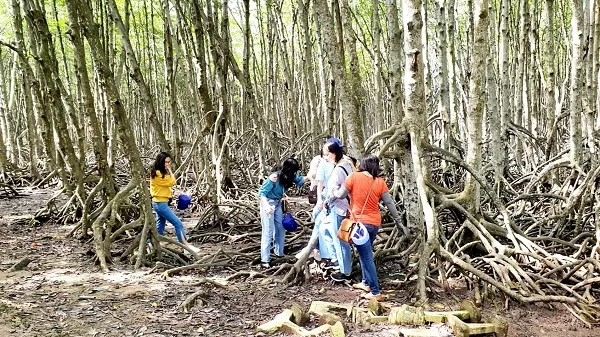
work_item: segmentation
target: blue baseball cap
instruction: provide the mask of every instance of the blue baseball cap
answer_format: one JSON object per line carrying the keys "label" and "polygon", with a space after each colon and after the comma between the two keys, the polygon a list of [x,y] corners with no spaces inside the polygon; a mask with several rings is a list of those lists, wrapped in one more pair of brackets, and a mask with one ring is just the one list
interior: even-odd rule
{"label": "blue baseball cap", "polygon": [[339,138],[331,137],[333,138],[329,138],[326,143],[336,143],[340,148],[343,147],[341,140]]}

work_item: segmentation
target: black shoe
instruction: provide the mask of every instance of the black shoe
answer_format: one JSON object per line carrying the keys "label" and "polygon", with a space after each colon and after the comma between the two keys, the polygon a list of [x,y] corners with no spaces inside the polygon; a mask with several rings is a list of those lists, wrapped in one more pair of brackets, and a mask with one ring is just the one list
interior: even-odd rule
{"label": "black shoe", "polygon": [[338,272],[331,275],[331,279],[335,281],[335,282],[342,283],[349,285],[352,281],[351,277],[348,275],[344,274],[340,272]]}
{"label": "black shoe", "polygon": [[330,261],[326,263],[322,269],[329,270],[333,269],[338,270],[340,269],[339,264],[336,260],[336,262],[332,262]]}
{"label": "black shoe", "polygon": [[260,268],[263,269],[268,269],[272,267],[270,265],[267,261],[266,263],[264,262],[260,264]]}

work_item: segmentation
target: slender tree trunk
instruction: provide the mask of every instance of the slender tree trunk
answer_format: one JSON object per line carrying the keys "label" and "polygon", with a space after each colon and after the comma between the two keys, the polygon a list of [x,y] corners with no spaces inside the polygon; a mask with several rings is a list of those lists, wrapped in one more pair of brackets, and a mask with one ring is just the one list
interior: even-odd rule
{"label": "slender tree trunk", "polygon": [[[494,172],[494,184],[496,192],[499,196],[501,191],[503,172],[502,154],[505,146],[502,142],[501,135],[501,113],[498,104],[497,91],[496,65],[494,61],[496,47],[493,39],[488,39],[486,77],[486,90],[488,99],[487,102],[487,114],[489,122],[490,138],[489,156]],[[496,36],[495,25],[491,24],[488,32],[489,36]],[[495,13],[491,3],[487,13]]]}
{"label": "slender tree trunk", "polygon": [[[476,171],[480,171],[482,160],[482,127],[483,115],[485,104],[485,90],[486,56],[489,50],[487,41],[488,31],[488,0],[475,0],[474,29],[474,38],[473,53],[471,71],[471,79],[469,85],[469,101],[467,118],[468,134],[467,151],[466,162]],[[464,193],[467,199],[472,202],[475,210],[479,212],[480,196],[480,186],[469,173],[466,180]]]}
{"label": "slender tree trunk", "polygon": [[546,140],[547,146],[545,152],[545,159],[549,160],[551,155],[553,139],[557,136],[552,132],[556,116],[560,113],[556,111],[556,106],[555,89],[556,85],[555,62],[555,38],[554,17],[555,13],[554,4],[555,0],[545,0],[545,12],[547,28],[545,43],[545,50],[544,55],[546,56],[545,71],[545,99],[547,108],[546,119],[547,123],[546,125],[547,135]]}
{"label": "slender tree trunk", "polygon": [[389,49],[389,73],[391,92],[391,101],[393,109],[392,118],[395,123],[399,123],[404,117],[402,86],[402,50],[403,40],[402,31],[400,28],[398,16],[398,11],[395,0],[386,0],[386,14],[388,25]]}
{"label": "slender tree trunk", "polygon": [[[81,93],[80,98],[80,107],[88,121],[96,163],[98,171],[98,175],[102,177],[106,194],[104,198],[112,198],[116,193],[114,180],[111,174],[107,158],[106,142],[103,138],[102,124],[97,115],[94,105],[94,96],[92,91],[88,73],[86,55],[82,33],[78,18],[76,13],[68,10],[70,29],[68,33],[74,48],[73,49],[75,65],[75,72],[77,80],[77,86]],[[83,224],[83,232],[85,235],[87,228],[87,223]]]}
{"label": "slender tree trunk", "polygon": [[350,154],[358,158],[364,151],[364,136],[360,111],[360,106],[356,100],[352,96],[352,87],[348,80],[343,58],[339,53],[340,46],[334,40],[332,34],[334,31],[334,23],[329,9],[325,1],[319,1],[314,3],[316,9],[319,14],[318,19],[320,21],[322,37],[324,41],[326,53],[331,65],[333,76],[335,80],[335,86],[336,90],[339,94],[340,103],[344,112],[344,121],[348,131],[349,137],[348,141]]}
{"label": "slender tree trunk", "polygon": [[[510,84],[512,80],[510,72],[509,37],[509,20],[511,3],[510,0],[501,0],[500,36],[499,45],[499,60],[498,60],[500,71],[501,93],[500,102],[500,135],[502,144],[508,144],[508,124],[510,121],[511,111],[511,90]],[[502,150],[498,155],[498,161],[504,171],[508,164],[508,146],[503,146]]]}
{"label": "slender tree trunk", "polygon": [[164,47],[165,55],[164,59],[165,67],[165,83],[167,91],[169,106],[169,116],[167,125],[171,125],[172,131],[171,129],[173,141],[172,154],[176,163],[181,163],[182,159],[179,151],[181,140],[181,121],[177,101],[175,68],[176,64],[173,49],[173,35],[170,17],[169,2],[168,0],[164,0],[163,7],[163,13]]}
{"label": "slender tree trunk", "polygon": [[[529,0],[520,0],[519,21],[519,52],[517,62],[517,72],[515,78],[515,92],[514,96],[515,100],[514,105],[514,116],[513,120],[516,125],[521,126],[523,125],[524,103],[524,84],[526,80],[525,73],[527,62],[527,35],[529,19]],[[515,159],[518,167],[521,167],[523,160],[523,145],[521,139],[517,137],[516,142]]]}
{"label": "slender tree trunk", "polygon": [[419,297],[423,301],[427,298],[426,281],[430,256],[439,246],[436,233],[438,229],[434,219],[432,207],[429,203],[424,179],[427,169],[421,162],[419,150],[427,141],[424,83],[424,70],[422,48],[422,35],[421,0],[408,0],[403,2],[402,12],[403,18],[405,53],[406,58],[404,84],[405,112],[409,127],[410,134],[411,156],[419,198],[424,211],[427,236],[419,262],[419,278],[418,285]]}
{"label": "slender tree trunk", "polygon": [[[0,144],[0,176],[3,177],[9,163],[8,162],[7,151],[15,152],[16,148],[16,145],[10,132],[10,126],[11,122],[9,106],[5,95],[4,82],[4,72],[2,63],[0,60],[0,142],[3,144]],[[31,147],[31,151],[32,153],[36,147]],[[10,153],[8,153],[9,157]]]}
{"label": "slender tree trunk", "polygon": [[[69,135],[69,127],[65,118],[68,112],[73,113],[73,108],[70,104],[70,99],[63,85],[58,72],[58,63],[54,49],[54,45],[45,18],[45,10],[40,5],[31,0],[23,1],[26,22],[30,33],[30,42],[38,46],[40,49],[32,49],[32,53],[39,65],[41,71],[40,75],[43,80],[44,88],[44,103],[51,107],[50,114],[53,115],[55,134],[58,141],[59,149],[60,153],[64,159],[69,164],[76,188],[75,192],[82,207],[85,199],[85,190],[83,184],[83,170],[81,165],[81,161],[75,152],[72,141]],[[63,184],[69,184],[63,175]],[[79,127],[74,125],[75,129]]]}
{"label": "slender tree trunk", "polygon": [[454,133],[458,132],[458,117],[457,113],[458,109],[457,96],[456,65],[456,51],[455,42],[456,38],[455,7],[455,0],[448,0],[447,22],[448,26],[447,36],[448,50],[448,78],[449,86],[448,84],[449,107],[450,111],[449,112],[450,125],[449,129],[450,133],[449,136],[453,141],[454,137]]}
{"label": "slender tree trunk", "polygon": [[16,37],[16,47],[20,50],[19,54],[19,64],[20,68],[23,72],[23,91],[26,103],[30,102],[39,116],[39,128],[41,131],[41,137],[44,143],[47,158],[49,159],[51,169],[58,169],[62,180],[66,184],[67,180],[63,170],[57,167],[56,162],[52,120],[49,114],[48,108],[43,102],[39,79],[35,77],[34,72],[25,55],[25,45],[23,31],[20,1],[14,0],[12,2],[13,23]]}
{"label": "slender tree trunk", "polygon": [[302,32],[304,54],[302,63],[304,75],[306,83],[305,97],[306,103],[306,107],[310,113],[310,120],[311,132],[315,135],[321,133],[321,124],[319,121],[319,117],[323,113],[317,109],[317,103],[318,101],[315,77],[314,74],[315,71],[313,65],[313,53],[312,38],[310,33],[309,16],[309,10],[310,2],[306,0],[299,0],[298,3]]}
{"label": "slender tree trunk", "polygon": [[[140,267],[143,260],[148,230],[156,235],[156,229],[154,225],[150,194],[145,181],[145,170],[136,143],[130,121],[121,102],[120,96],[115,82],[113,73],[110,69],[107,56],[100,41],[99,32],[92,11],[87,2],[79,0],[71,0],[67,2],[68,10],[78,13],[84,34],[89,44],[92,57],[102,88],[107,95],[110,103],[112,116],[115,120],[120,138],[124,145],[132,170],[132,179],[139,188],[142,204],[142,212],[140,216],[144,216],[144,229],[141,235],[138,257],[136,263],[136,269]],[[106,259],[107,253],[103,244],[103,231],[100,223],[94,228],[94,246],[101,266],[104,271],[108,270]]]}
{"label": "slender tree trunk", "polygon": [[375,67],[373,73],[374,79],[375,113],[377,121],[375,129],[376,131],[380,131],[386,128],[385,123],[383,103],[383,92],[384,92],[382,76],[382,63],[381,40],[381,29],[379,9],[380,4],[379,0],[373,0],[373,5],[371,22],[373,38],[373,44]]}
{"label": "slender tree trunk", "polygon": [[[17,149],[16,138],[14,135],[12,115],[16,115],[12,111],[8,100],[7,99],[4,83],[6,83],[4,76],[4,70],[3,68],[4,64],[0,61],[0,131],[2,134],[1,140],[3,144],[0,145],[0,161],[5,160],[0,164],[4,168],[6,168],[8,164],[8,160],[16,164],[18,159],[16,155]],[[35,146],[31,147],[32,152],[35,150]],[[36,176],[32,170],[32,176]],[[34,152],[31,153],[35,156]],[[35,132],[35,129],[31,131]]]}
{"label": "slender tree trunk", "polygon": [[134,79],[139,88],[142,100],[149,114],[149,118],[158,139],[158,142],[164,151],[171,151],[171,146],[167,141],[156,110],[154,99],[149,86],[142,75],[138,61],[131,44],[128,31],[124,24],[117,7],[115,0],[107,0],[110,11],[111,18],[118,29],[121,35],[122,44],[129,62],[129,65]]}
{"label": "slender tree trunk", "polygon": [[570,136],[569,140],[570,146],[570,156],[572,164],[578,165],[581,151],[581,119],[582,99],[581,95],[582,85],[582,51],[583,43],[582,39],[583,35],[583,13],[582,2],[578,0],[571,0],[572,12],[571,26],[572,32],[571,36],[572,40],[571,74],[570,113]]}

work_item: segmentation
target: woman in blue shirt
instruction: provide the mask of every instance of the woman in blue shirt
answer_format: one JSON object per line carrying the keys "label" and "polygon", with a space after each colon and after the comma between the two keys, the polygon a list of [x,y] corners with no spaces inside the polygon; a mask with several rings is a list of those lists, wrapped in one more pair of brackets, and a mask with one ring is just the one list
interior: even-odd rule
{"label": "woman in blue shirt", "polygon": [[302,186],[309,178],[300,176],[297,172],[301,168],[297,160],[293,158],[287,158],[280,167],[279,165],[275,170],[265,181],[259,189],[260,205],[260,213],[262,229],[261,242],[261,267],[266,268],[270,268],[270,258],[271,240],[274,240],[274,255],[279,256],[284,256],[285,230],[282,224],[283,213],[281,206],[281,200],[285,191],[294,185]]}

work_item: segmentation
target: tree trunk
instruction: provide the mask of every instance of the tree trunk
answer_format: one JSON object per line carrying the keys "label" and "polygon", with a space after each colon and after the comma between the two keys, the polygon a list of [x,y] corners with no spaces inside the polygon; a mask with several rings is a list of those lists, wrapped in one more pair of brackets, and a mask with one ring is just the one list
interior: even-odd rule
{"label": "tree trunk", "polygon": [[399,123],[404,117],[403,99],[402,90],[402,50],[403,40],[402,31],[400,28],[398,16],[398,11],[395,0],[386,0],[386,14],[388,26],[389,50],[389,73],[391,92],[391,101],[393,109],[392,118],[395,123]]}
{"label": "tree trunk", "polygon": [[426,229],[426,239],[419,262],[419,276],[418,285],[419,297],[423,301],[427,298],[426,281],[430,256],[436,250],[438,245],[436,232],[438,231],[431,206],[428,201],[424,177],[426,176],[427,168],[422,165],[419,150],[422,145],[427,143],[424,83],[424,71],[422,53],[422,41],[421,37],[422,22],[420,10],[421,6],[421,0],[408,0],[403,2],[403,18],[405,54],[406,58],[404,84],[405,112],[409,127],[411,150],[411,157],[418,194],[425,217]]}
{"label": "tree trunk", "polygon": [[583,60],[582,62],[583,32],[583,13],[582,2],[578,0],[571,0],[572,12],[571,26],[572,32],[571,36],[572,40],[571,75],[570,100],[570,136],[569,140],[570,148],[570,158],[573,165],[578,165],[579,163],[581,148],[581,119],[582,99],[581,95],[582,85],[582,79],[581,79]]}
{"label": "tree trunk", "polygon": [[[111,70],[108,64],[108,59],[100,41],[99,32],[92,11],[87,2],[79,0],[72,0],[67,2],[69,10],[78,15],[85,36],[89,45],[96,72],[100,78],[100,83],[110,102],[111,112],[117,126],[119,135],[127,154],[132,171],[132,180],[139,188],[143,212],[139,215],[144,218],[144,226],[139,243],[139,250],[135,268],[139,268],[143,261],[148,230],[157,235],[154,225],[150,194],[145,181],[145,171],[136,143],[130,121],[121,102],[120,96]],[[94,244],[97,256],[104,271],[108,270],[106,259],[108,252],[104,249],[101,224],[97,226],[94,226]]]}
{"label": "tree trunk", "polygon": [[115,0],[107,0],[108,5],[110,12],[111,18],[121,35],[122,44],[129,62],[129,65],[131,69],[132,75],[140,91],[140,97],[144,103],[149,115],[149,118],[158,139],[158,146],[159,144],[164,151],[171,151],[171,146],[167,141],[156,110],[154,100],[155,100],[148,85],[143,76],[136,56],[130,41],[129,33],[123,22],[118,10]]}
{"label": "tree trunk", "polygon": [[325,46],[326,54],[330,62],[336,90],[339,94],[339,99],[343,110],[344,121],[347,128],[349,137],[348,141],[349,147],[349,153],[358,158],[364,151],[364,135],[362,127],[362,120],[360,110],[360,105],[352,95],[352,87],[348,80],[342,55],[339,54],[339,46],[333,37],[334,27],[334,22],[326,2],[324,1],[317,1],[314,8],[320,13],[317,19],[321,25],[321,33]]}
{"label": "tree trunk", "polygon": [[[485,90],[486,56],[488,52],[487,35],[488,37],[488,0],[476,0],[474,4],[475,9],[474,22],[474,38],[473,53],[471,71],[471,77],[469,85],[469,101],[467,117],[468,135],[466,162],[476,171],[480,171],[482,160],[482,127],[483,115],[485,104]],[[471,203],[477,213],[479,211],[480,199],[480,187],[478,182],[468,173],[465,184],[464,195]]]}
{"label": "tree trunk", "polygon": [[555,45],[554,41],[555,37],[554,18],[555,13],[554,4],[554,0],[545,0],[545,11],[547,30],[545,42],[545,50],[544,55],[546,56],[545,69],[545,99],[547,108],[546,119],[547,123],[546,124],[547,135],[546,140],[547,146],[545,150],[545,159],[549,160],[551,156],[553,139],[557,136],[552,132],[556,116],[560,114],[556,109],[555,86],[556,88],[555,59]]}

